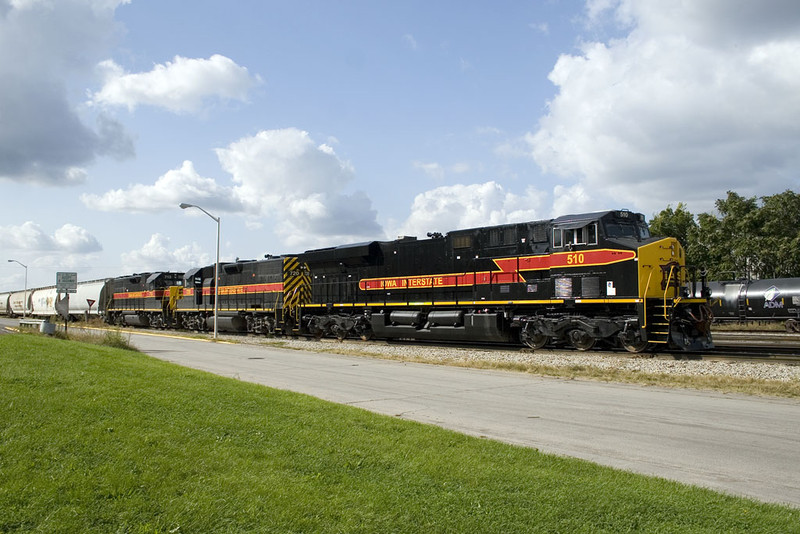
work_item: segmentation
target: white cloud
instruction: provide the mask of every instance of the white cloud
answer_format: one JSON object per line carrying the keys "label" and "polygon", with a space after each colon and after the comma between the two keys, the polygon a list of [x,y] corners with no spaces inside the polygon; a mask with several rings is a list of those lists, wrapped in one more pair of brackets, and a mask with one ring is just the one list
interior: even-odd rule
{"label": "white cloud", "polygon": [[529,26],[532,29],[542,34],[547,35],[549,34],[549,27],[548,23],[544,22],[539,22],[541,23],[530,23]]}
{"label": "white cloud", "polygon": [[53,238],[58,249],[76,253],[85,253],[96,252],[103,249],[96,238],[83,228],[70,224],[66,224],[55,231]]}
{"label": "white cloud", "polygon": [[191,161],[184,161],[180,168],[171,170],[159,177],[153,185],[135,184],[125,189],[112,190],[100,195],[84,194],[79,198],[88,208],[103,211],[153,212],[177,209],[180,203],[198,204],[208,209],[216,209],[229,212],[241,210],[244,206],[236,198],[232,188],[221,186],[213,179],[200,176],[195,169]]}
{"label": "white cloud", "polygon": [[260,229],[260,219],[269,219],[284,244],[294,248],[320,246],[334,241],[341,242],[380,237],[383,233],[370,199],[362,191],[350,192],[346,189],[355,180],[354,170],[350,164],[340,159],[330,145],[315,143],[306,131],[290,129],[262,131],[254,136],[244,138],[216,151],[221,165],[232,177],[232,186],[220,185],[216,180],[200,176],[190,161],[158,178],[154,184],[135,184],[123,189],[112,190],[100,195],[82,195],[81,199],[88,208],[105,211],[153,212],[176,209],[181,202],[202,205],[205,209],[241,213],[247,217],[246,227]]}
{"label": "white cloud", "polygon": [[[583,43],[580,54],[561,56],[548,77],[560,89],[540,121],[538,131],[527,136],[535,160],[546,172],[579,180],[583,189],[617,199],[621,204],[636,203],[639,209],[656,211],[671,203],[686,201],[692,208],[695,200],[722,198],[727,188],[748,195],[769,194],[800,185],[797,178],[800,165],[800,76],[800,4],[792,0],[761,2],[683,2],[598,0],[587,3],[587,14],[593,23],[601,24],[606,14],[628,31],[622,39]],[[712,209],[713,205],[699,203],[694,209]]]}
{"label": "white cloud", "polygon": [[594,196],[590,195],[582,184],[576,184],[569,187],[561,185],[555,185],[553,192],[553,206],[551,216],[554,217],[571,214],[596,211],[610,207],[598,204],[598,199]]}
{"label": "white cloud", "polygon": [[107,60],[100,63],[100,67],[105,75],[105,83],[101,90],[91,95],[91,102],[96,104],[126,106],[131,112],[139,105],[148,105],[164,108],[175,113],[196,112],[210,99],[247,101],[248,92],[261,81],[258,76],[252,77],[246,68],[238,65],[232,60],[224,56],[216,54],[207,59],[195,59],[176,56],[173,61],[155,65],[151,71],[142,73],[125,73],[123,69],[112,60]]}
{"label": "white cloud", "polygon": [[412,164],[415,169],[418,169],[425,173],[428,176],[437,180],[440,180],[444,178],[444,170],[440,164],[435,162],[427,163],[419,161],[414,161]]}
{"label": "white cloud", "polygon": [[472,166],[468,163],[464,162],[459,162],[446,167],[436,162],[432,162],[428,163],[419,161],[414,161],[412,164],[413,168],[420,170],[428,176],[436,180],[443,180],[447,174],[464,174],[469,172],[472,170]]}
{"label": "white cloud", "polygon": [[[0,226],[0,247],[8,258],[13,258],[28,266],[28,287],[34,287],[55,284],[55,273],[59,271],[77,271],[79,280],[85,280],[83,273],[90,272],[96,267],[99,254],[103,249],[96,237],[77,225],[66,223],[50,235],[39,225],[30,220],[20,225]],[[2,287],[11,288],[23,288],[25,272],[20,268],[10,271],[9,275],[1,280]],[[47,276],[42,273],[52,273]]]}
{"label": "white cloud", "polygon": [[424,236],[429,232],[446,232],[457,229],[535,220],[542,207],[542,194],[530,186],[522,196],[509,192],[500,184],[493,181],[480,184],[443,186],[420,194],[414,198],[409,217],[395,230],[394,235],[407,235]]}
{"label": "white cloud", "polygon": [[418,48],[418,44],[416,40],[412,34],[404,34],[402,37],[403,41],[405,42],[407,46],[413,50],[417,50]]}
{"label": "white cloud", "polygon": [[215,261],[196,242],[178,248],[174,248],[169,237],[156,233],[139,249],[121,254],[123,268],[126,272],[185,271],[192,267],[208,265]]}
{"label": "white cloud", "polygon": [[270,218],[279,224],[278,234],[286,245],[294,247],[318,246],[334,241],[346,241],[373,238],[383,234],[370,199],[362,192],[347,193],[347,187],[355,178],[354,169],[349,163],[340,159],[330,145],[317,145],[307,132],[293,128],[263,131],[253,136],[244,138],[216,151],[223,168],[233,176],[234,194],[244,205],[248,213]]}
{"label": "white cloud", "polygon": [[54,185],[73,185],[85,181],[85,167],[98,156],[107,155],[122,158],[131,156],[133,151],[131,142],[121,125],[110,117],[100,114],[95,125],[85,124],[79,116],[77,101],[73,101],[67,87],[82,84],[97,60],[105,54],[117,29],[114,22],[114,9],[124,2],[108,0],[66,0],[57,2],[41,0],[16,0],[10,3],[0,0],[0,78],[4,82],[0,94],[0,179]]}
{"label": "white cloud", "polygon": [[0,226],[0,246],[5,249],[16,251],[35,252],[47,253],[52,252],[76,254],[83,254],[101,251],[102,247],[96,238],[83,228],[69,223],[65,224],[56,230],[53,235],[48,235],[42,227],[32,221],[28,221],[19,226]]}

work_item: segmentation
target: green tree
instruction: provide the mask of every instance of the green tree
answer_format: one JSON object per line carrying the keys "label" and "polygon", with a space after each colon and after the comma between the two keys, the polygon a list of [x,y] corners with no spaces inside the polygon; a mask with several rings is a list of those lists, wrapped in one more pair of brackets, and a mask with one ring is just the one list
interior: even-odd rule
{"label": "green tree", "polygon": [[728,190],[726,198],[715,201],[717,214],[702,213],[695,217],[680,202],[675,210],[670,206],[652,218],[650,227],[653,234],[676,237],[682,242],[687,254],[687,264],[707,268],[709,279],[719,280],[741,278],[771,278],[800,276],[800,194],[788,190],[779,194],[768,196],[747,198]]}
{"label": "green tree", "polygon": [[720,216],[715,238],[717,242],[714,255],[718,262],[717,266],[719,270],[733,274],[737,277],[752,278],[760,269],[759,249],[763,234],[757,197],[746,198],[732,191],[727,191],[727,198],[716,200],[716,206]]}
{"label": "green tree", "polygon": [[787,190],[782,193],[770,196],[762,197],[761,216],[763,235],[759,250],[761,267],[759,274],[761,278],[795,277],[800,276],[800,194]]}
{"label": "green tree", "polygon": [[649,225],[652,234],[654,235],[674,237],[678,239],[685,248],[688,243],[688,238],[691,230],[697,226],[693,214],[688,211],[684,203],[679,202],[675,209],[670,205],[658,214],[652,217]]}
{"label": "green tree", "polygon": [[670,205],[658,214],[652,217],[649,225],[651,234],[661,236],[674,237],[680,242],[686,252],[687,258],[687,264],[693,265],[697,265],[693,252],[693,238],[697,229],[697,225],[693,214],[687,210],[686,206],[680,201],[675,209]]}

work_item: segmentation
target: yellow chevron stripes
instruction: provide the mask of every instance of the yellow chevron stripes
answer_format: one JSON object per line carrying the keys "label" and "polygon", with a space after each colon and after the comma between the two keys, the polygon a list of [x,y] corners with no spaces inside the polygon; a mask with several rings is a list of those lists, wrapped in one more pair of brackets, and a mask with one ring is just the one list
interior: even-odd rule
{"label": "yellow chevron stripes", "polygon": [[284,309],[292,311],[299,306],[307,304],[311,301],[311,279],[307,265],[300,263],[297,257],[288,257],[284,259],[283,274],[284,298]]}

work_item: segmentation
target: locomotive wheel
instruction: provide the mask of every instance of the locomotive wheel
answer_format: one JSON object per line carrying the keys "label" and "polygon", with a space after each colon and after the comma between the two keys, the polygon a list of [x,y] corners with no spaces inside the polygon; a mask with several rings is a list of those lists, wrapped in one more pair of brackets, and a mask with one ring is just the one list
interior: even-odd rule
{"label": "locomotive wheel", "polygon": [[568,338],[573,347],[581,351],[587,351],[594,347],[596,339],[583,330],[575,329],[568,332]]}
{"label": "locomotive wheel", "polygon": [[334,335],[339,341],[343,341],[347,337],[348,331],[344,328],[337,324],[335,324],[331,327],[331,331]]}
{"label": "locomotive wheel", "polygon": [[650,344],[646,341],[642,340],[640,335],[638,333],[634,336],[628,336],[621,332],[618,337],[619,341],[623,348],[629,352],[634,353],[640,353],[647,349]]}
{"label": "locomotive wheel", "polygon": [[520,333],[520,339],[523,344],[530,348],[535,350],[540,349],[546,345],[549,341],[549,337],[543,334],[536,333],[532,334],[526,329],[523,329]]}
{"label": "locomotive wheel", "polygon": [[621,344],[628,352],[635,353],[640,353],[647,349],[649,343],[643,340],[637,339],[632,342],[627,341],[621,337],[620,339]]}

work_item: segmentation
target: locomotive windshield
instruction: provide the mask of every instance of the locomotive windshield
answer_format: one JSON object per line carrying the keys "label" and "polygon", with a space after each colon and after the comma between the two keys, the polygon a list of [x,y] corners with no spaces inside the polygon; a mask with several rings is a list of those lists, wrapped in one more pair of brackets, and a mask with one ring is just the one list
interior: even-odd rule
{"label": "locomotive windshield", "polygon": [[638,239],[646,239],[650,237],[649,229],[646,224],[632,221],[607,221],[605,224],[605,233],[608,238],[619,238],[630,237]]}

